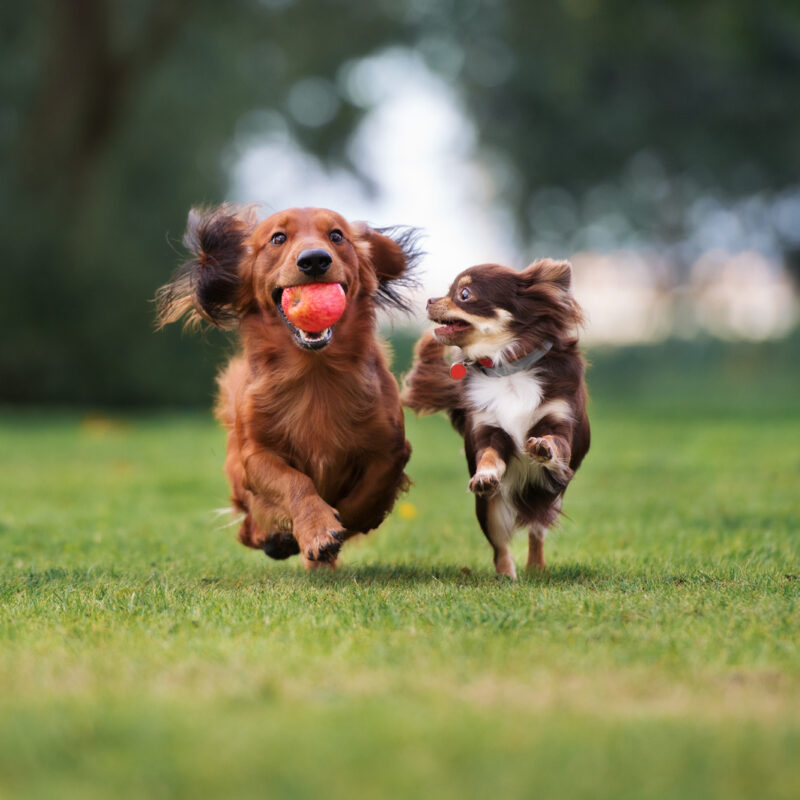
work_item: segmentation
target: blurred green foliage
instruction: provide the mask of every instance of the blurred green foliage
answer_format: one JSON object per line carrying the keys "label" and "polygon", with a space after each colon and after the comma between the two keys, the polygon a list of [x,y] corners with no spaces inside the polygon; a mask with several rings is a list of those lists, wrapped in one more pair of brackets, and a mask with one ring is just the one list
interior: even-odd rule
{"label": "blurred green foliage", "polygon": [[495,2],[496,13],[473,13],[454,28],[442,14],[438,30],[466,55],[458,76],[468,103],[479,122],[480,137],[513,165],[514,175],[506,189],[514,192],[522,224],[535,230],[540,209],[531,200],[543,186],[558,187],[574,195],[602,185],[606,211],[622,211],[636,230],[668,239],[682,234],[685,205],[704,192],[721,197],[739,197],[796,185],[800,179],[800,111],[793,99],[800,96],[800,5],[793,2],[758,3],[751,0],[708,0],[701,3],[649,0],[633,4],[575,0],[531,4],[525,0]]}
{"label": "blurred green foliage", "polygon": [[[306,74],[332,74],[344,59],[371,51],[391,32],[365,10],[365,26],[357,41],[345,35],[335,4],[321,4],[314,21],[329,38],[306,34],[297,9],[270,10],[267,5],[241,1],[224,4],[170,0],[147,2],[70,1],[4,5],[1,14],[0,80],[9,103],[4,109],[2,129],[3,172],[0,187],[4,281],[0,311],[6,333],[0,353],[0,400],[130,404],[153,402],[207,402],[215,355],[204,358],[175,329],[153,336],[152,296],[181,258],[175,251],[189,206],[222,201],[225,190],[224,152],[243,114],[255,108],[282,106],[294,81]],[[353,123],[345,110],[320,135],[316,146],[341,144]],[[219,351],[219,337],[209,333],[213,353]]]}
{"label": "blurred green foliage", "polygon": [[[453,87],[474,117],[480,144],[505,179],[503,191],[523,232],[544,237],[554,229],[553,215],[542,214],[542,186],[559,187],[568,194],[606,186],[623,172],[639,182],[596,196],[601,205],[613,202],[649,237],[680,238],[687,203],[703,191],[741,197],[760,190],[777,191],[800,184],[800,68],[800,7],[791,2],[643,2],[634,6],[565,1],[469,0],[350,2],[335,0],[234,0],[223,5],[206,0],[38,0],[0,7],[0,244],[4,256],[0,314],[4,331],[0,351],[0,401],[98,404],[207,403],[213,369],[228,345],[213,332],[204,351],[172,329],[153,336],[150,299],[180,258],[175,251],[189,206],[225,199],[227,168],[241,147],[282,125],[311,153],[357,170],[348,148],[349,136],[369,106],[350,80],[358,60],[396,45],[412,48]],[[668,193],[655,191],[671,176]]]}

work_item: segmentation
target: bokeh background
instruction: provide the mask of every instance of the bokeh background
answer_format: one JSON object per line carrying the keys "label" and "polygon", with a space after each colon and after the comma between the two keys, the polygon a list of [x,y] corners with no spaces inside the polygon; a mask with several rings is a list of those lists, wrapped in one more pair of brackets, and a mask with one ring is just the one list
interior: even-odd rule
{"label": "bokeh background", "polygon": [[[572,797],[590,800],[796,800],[800,795],[800,316],[800,3],[796,0],[605,0],[8,0],[0,9],[0,798],[401,798]],[[443,417],[407,418],[413,486],[376,534],[349,542],[336,572],[305,572],[296,559],[277,563],[235,543],[238,521],[226,513],[225,435],[210,416],[215,370],[237,344],[229,334],[154,330],[153,296],[183,258],[180,241],[190,206],[260,202],[263,214],[295,204],[331,206],[352,219],[417,226],[425,232],[417,310],[466,266],[490,259],[521,268],[539,256],[571,258],[576,292],[586,311],[593,448],[567,494],[563,523],[547,540],[548,569],[498,581],[471,506],[460,440]],[[401,375],[425,320],[418,316],[381,320]],[[524,563],[526,538],[513,542],[518,569]]]}
{"label": "bokeh background", "polygon": [[[152,296],[180,260],[180,238],[190,205],[260,201],[265,214],[290,205],[324,205],[379,225],[414,224],[426,232],[419,309],[426,294],[441,292],[460,268],[489,259],[520,267],[543,255],[572,258],[578,295],[590,317],[586,335],[598,386],[683,380],[682,393],[707,390],[686,377],[708,377],[711,362],[732,380],[722,394],[753,384],[764,364],[791,365],[800,351],[796,332],[800,245],[800,8],[796,2],[733,0],[622,4],[580,0],[232,0],[223,5],[207,0],[42,0],[4,4],[0,13],[0,243],[2,250],[0,402],[125,407],[209,404],[214,369],[233,345],[214,331],[199,340],[172,330],[154,334]],[[386,321],[402,371],[421,319]]]}

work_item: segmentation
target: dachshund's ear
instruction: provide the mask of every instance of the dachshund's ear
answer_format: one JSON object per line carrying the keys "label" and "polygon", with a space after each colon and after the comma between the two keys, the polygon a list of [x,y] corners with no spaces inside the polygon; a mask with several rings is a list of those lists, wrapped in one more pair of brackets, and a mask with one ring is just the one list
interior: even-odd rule
{"label": "dachshund's ear", "polygon": [[410,312],[411,308],[407,292],[419,285],[415,272],[419,262],[424,253],[419,248],[420,230],[412,227],[397,226],[386,228],[372,228],[364,222],[359,222],[352,224],[356,235],[356,245],[360,258],[370,265],[379,282],[375,298],[378,306]]}
{"label": "dachshund's ear", "polygon": [[192,256],[174,274],[171,282],[159,289],[156,296],[157,310],[157,323],[160,328],[185,316],[187,325],[197,325],[203,320],[219,327],[231,327],[238,317],[238,301],[240,288],[239,265],[246,252],[246,240],[255,225],[255,212],[253,208],[238,208],[227,204],[215,209],[191,209],[183,242]]}
{"label": "dachshund's ear", "polygon": [[545,258],[533,263],[520,274],[527,283],[552,284],[564,291],[570,291],[572,280],[572,267],[570,261]]}

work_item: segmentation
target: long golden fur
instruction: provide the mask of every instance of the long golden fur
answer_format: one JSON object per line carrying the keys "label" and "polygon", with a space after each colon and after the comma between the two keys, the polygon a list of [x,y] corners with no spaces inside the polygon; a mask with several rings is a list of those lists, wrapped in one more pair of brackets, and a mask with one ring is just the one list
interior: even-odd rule
{"label": "long golden fur", "polygon": [[[242,543],[280,559],[299,553],[307,565],[335,564],[342,542],[357,533],[365,533],[379,526],[408,482],[403,470],[410,456],[396,382],[389,371],[383,348],[376,337],[376,307],[380,304],[404,308],[403,288],[417,257],[413,232],[407,229],[374,230],[364,223],[350,223],[334,211],[310,208],[282,210],[258,224],[250,211],[224,206],[216,210],[191,212],[185,240],[194,256],[158,294],[160,325],[184,318],[191,323],[203,320],[222,327],[238,327],[242,350],[219,375],[218,417],[229,433],[225,467],[232,489],[232,503],[246,515],[238,535]],[[345,287],[347,302],[341,319],[323,334],[310,335],[296,329],[280,311],[280,295],[285,287],[314,282],[335,282]]]}

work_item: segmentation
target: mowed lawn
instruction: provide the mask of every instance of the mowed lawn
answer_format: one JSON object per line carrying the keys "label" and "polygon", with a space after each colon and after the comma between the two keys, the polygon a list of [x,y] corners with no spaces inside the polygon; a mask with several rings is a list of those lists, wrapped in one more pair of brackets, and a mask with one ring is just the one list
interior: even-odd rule
{"label": "mowed lawn", "polygon": [[[275,562],[238,544],[227,516],[214,515],[226,502],[223,437],[209,416],[109,417],[5,412],[0,416],[0,797],[378,797],[795,798],[800,796],[800,416],[789,411],[685,412],[599,399],[592,408],[594,447],[566,496],[564,526],[547,541],[548,572],[511,581],[494,577],[489,549],[473,516],[460,442],[442,418],[408,419],[414,488],[379,532],[345,547],[338,571],[305,573],[296,560]],[[525,542],[520,535],[514,551],[523,563]]]}

